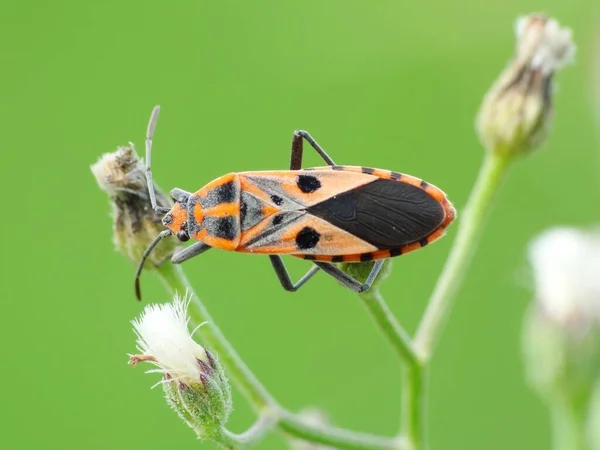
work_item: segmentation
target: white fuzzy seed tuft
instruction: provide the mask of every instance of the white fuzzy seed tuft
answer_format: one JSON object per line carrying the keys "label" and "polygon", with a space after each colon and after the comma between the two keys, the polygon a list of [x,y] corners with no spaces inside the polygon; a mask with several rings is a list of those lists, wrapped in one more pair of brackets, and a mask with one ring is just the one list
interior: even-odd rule
{"label": "white fuzzy seed tuft", "polygon": [[531,15],[518,18],[515,25],[515,31],[517,39],[517,53],[520,60],[532,69],[541,71],[546,76],[572,62],[576,48],[573,41],[571,28],[561,27],[555,19],[549,19],[540,15]]}
{"label": "white fuzzy seed tuft", "polygon": [[187,309],[190,299],[189,297],[182,298],[176,295],[172,303],[147,305],[140,317],[131,322],[138,337],[137,342],[138,349],[156,365],[160,368],[160,372],[167,374],[173,379],[188,384],[200,382],[200,373],[202,369],[198,363],[198,359],[209,365],[210,361],[204,348],[195,342],[192,338],[188,328],[189,318],[187,314]]}
{"label": "white fuzzy seed tuft", "polygon": [[600,320],[600,233],[567,228],[555,228],[545,232],[535,239],[530,246],[529,257],[533,268],[536,292],[536,296],[545,314],[557,323],[567,326],[575,326],[585,333],[589,327]]}

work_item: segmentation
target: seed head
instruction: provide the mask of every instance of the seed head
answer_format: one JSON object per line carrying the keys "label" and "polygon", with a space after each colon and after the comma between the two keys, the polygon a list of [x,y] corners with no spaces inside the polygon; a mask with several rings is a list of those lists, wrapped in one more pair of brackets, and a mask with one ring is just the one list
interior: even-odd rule
{"label": "seed head", "polygon": [[515,56],[484,98],[476,122],[476,126],[480,139],[486,150],[509,156],[524,154],[543,143],[548,134],[552,112],[553,80],[555,72],[572,61],[575,50],[571,30],[560,26],[556,20],[537,14],[518,18],[515,28],[517,43]]}
{"label": "seed head", "polygon": [[[114,152],[104,154],[97,163],[90,167],[100,187],[109,195],[112,207],[113,223],[113,238],[116,248],[136,264],[141,260],[142,254],[154,239],[164,228],[161,223],[161,217],[151,207],[148,191],[144,165],[135,151],[133,144],[128,146],[120,147]],[[173,253],[177,246],[177,241],[170,237],[161,241],[149,258],[156,267]],[[172,203],[166,195],[156,188],[157,201],[160,206],[171,207]]]}
{"label": "seed head", "polygon": [[137,346],[140,354],[130,356],[130,364],[134,366],[141,362],[149,362],[158,368],[147,371],[152,373],[157,372],[163,374],[163,378],[158,384],[162,383],[167,401],[177,413],[197,434],[200,438],[210,440],[216,436],[220,436],[232,409],[230,386],[225,376],[224,371],[218,360],[207,350],[194,341],[188,329],[189,319],[187,312],[189,300],[175,296],[173,303],[149,305],[145,308],[140,317],[132,322],[137,336]]}
{"label": "seed head", "polygon": [[530,259],[533,269],[535,289],[535,301],[531,307],[525,323],[524,344],[526,363],[531,384],[545,396],[559,395],[572,399],[589,398],[593,387],[600,374],[600,233],[567,228],[559,228],[547,231],[533,241],[530,247]]}

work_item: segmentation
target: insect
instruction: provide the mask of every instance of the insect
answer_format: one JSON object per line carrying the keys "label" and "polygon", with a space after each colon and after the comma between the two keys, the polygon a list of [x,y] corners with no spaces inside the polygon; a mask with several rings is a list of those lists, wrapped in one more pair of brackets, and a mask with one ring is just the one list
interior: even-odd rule
{"label": "insect", "polygon": [[[146,141],[146,170],[149,194],[153,210],[163,215],[162,222],[167,229],[161,232],[144,252],[135,275],[136,297],[141,300],[140,277],[146,259],[160,240],[172,235],[183,242],[193,239],[198,241],[174,254],[171,259],[172,263],[179,264],[212,248],[248,253],[267,254],[283,289],[295,292],[318,271],[322,270],[350,289],[359,293],[368,290],[380,271],[384,259],[401,255],[419,249],[440,238],[455,217],[455,209],[441,190],[423,180],[396,172],[365,167],[339,166],[306,131],[295,131],[293,137],[289,170],[230,173],[220,177],[193,193],[176,188],[169,192],[175,203],[171,209],[157,205],[151,169],[152,139],[160,107],[155,107],[150,118]],[[311,261],[315,264],[297,283],[292,282],[281,255],[291,255]],[[366,281],[362,283],[351,277],[331,263],[376,261]],[[303,143],[306,139],[328,166],[302,169]]]}

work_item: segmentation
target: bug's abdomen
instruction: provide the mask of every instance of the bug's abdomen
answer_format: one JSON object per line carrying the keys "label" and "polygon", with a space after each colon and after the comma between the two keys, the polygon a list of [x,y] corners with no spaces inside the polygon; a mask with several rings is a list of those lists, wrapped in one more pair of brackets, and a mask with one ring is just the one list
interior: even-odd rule
{"label": "bug's abdomen", "polygon": [[210,246],[226,250],[234,250],[238,247],[241,233],[240,224],[240,182],[238,177],[234,172],[216,179],[195,193],[190,204],[191,214],[189,214],[190,228],[194,230],[192,234],[193,238],[202,241]]}
{"label": "bug's abdomen", "polygon": [[343,166],[330,166],[296,171],[247,172],[238,174],[241,184],[241,237],[236,251],[273,254],[289,254],[311,260],[339,262],[366,261],[396,256],[422,247],[442,236],[446,227],[455,219],[454,209],[443,192],[434,186],[417,178],[395,172],[363,167]]}

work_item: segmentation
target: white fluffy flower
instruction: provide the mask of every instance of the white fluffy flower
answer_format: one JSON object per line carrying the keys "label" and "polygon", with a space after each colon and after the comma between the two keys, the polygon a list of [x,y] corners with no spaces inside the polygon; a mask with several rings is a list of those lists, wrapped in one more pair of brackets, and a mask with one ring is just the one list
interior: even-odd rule
{"label": "white fluffy flower", "polygon": [[518,18],[515,25],[515,31],[517,39],[517,51],[518,59],[534,70],[539,69],[545,77],[558,69],[572,62],[575,51],[575,46],[573,42],[571,28],[561,27],[555,19],[549,19],[541,15],[531,15]]}
{"label": "white fluffy flower", "polygon": [[170,379],[176,380],[188,385],[201,382],[201,374],[214,370],[214,361],[208,352],[193,340],[188,328],[189,319],[187,313],[189,298],[182,298],[176,295],[172,303],[147,305],[140,317],[132,321],[136,333],[138,337],[137,342],[138,350],[143,354],[132,356],[130,361],[134,365],[141,361],[148,361],[159,367],[156,371],[169,375]]}
{"label": "white fluffy flower", "polygon": [[545,232],[533,241],[530,247],[529,254],[534,273],[536,297],[544,313],[557,323],[566,326],[575,326],[583,333],[594,323],[600,321],[600,233],[569,228],[555,228]]}
{"label": "white fluffy flower", "polygon": [[148,362],[159,367],[148,371],[163,373],[163,379],[157,383],[162,385],[168,403],[184,422],[194,430],[199,438],[205,440],[212,440],[221,435],[232,409],[231,392],[227,379],[218,359],[212,357],[210,352],[194,341],[188,327],[189,318],[187,314],[187,308],[191,297],[183,298],[176,295],[172,303],[150,305],[146,307],[139,318],[132,321],[137,337],[138,350],[143,354],[130,355],[130,364],[136,365],[140,362]]}

